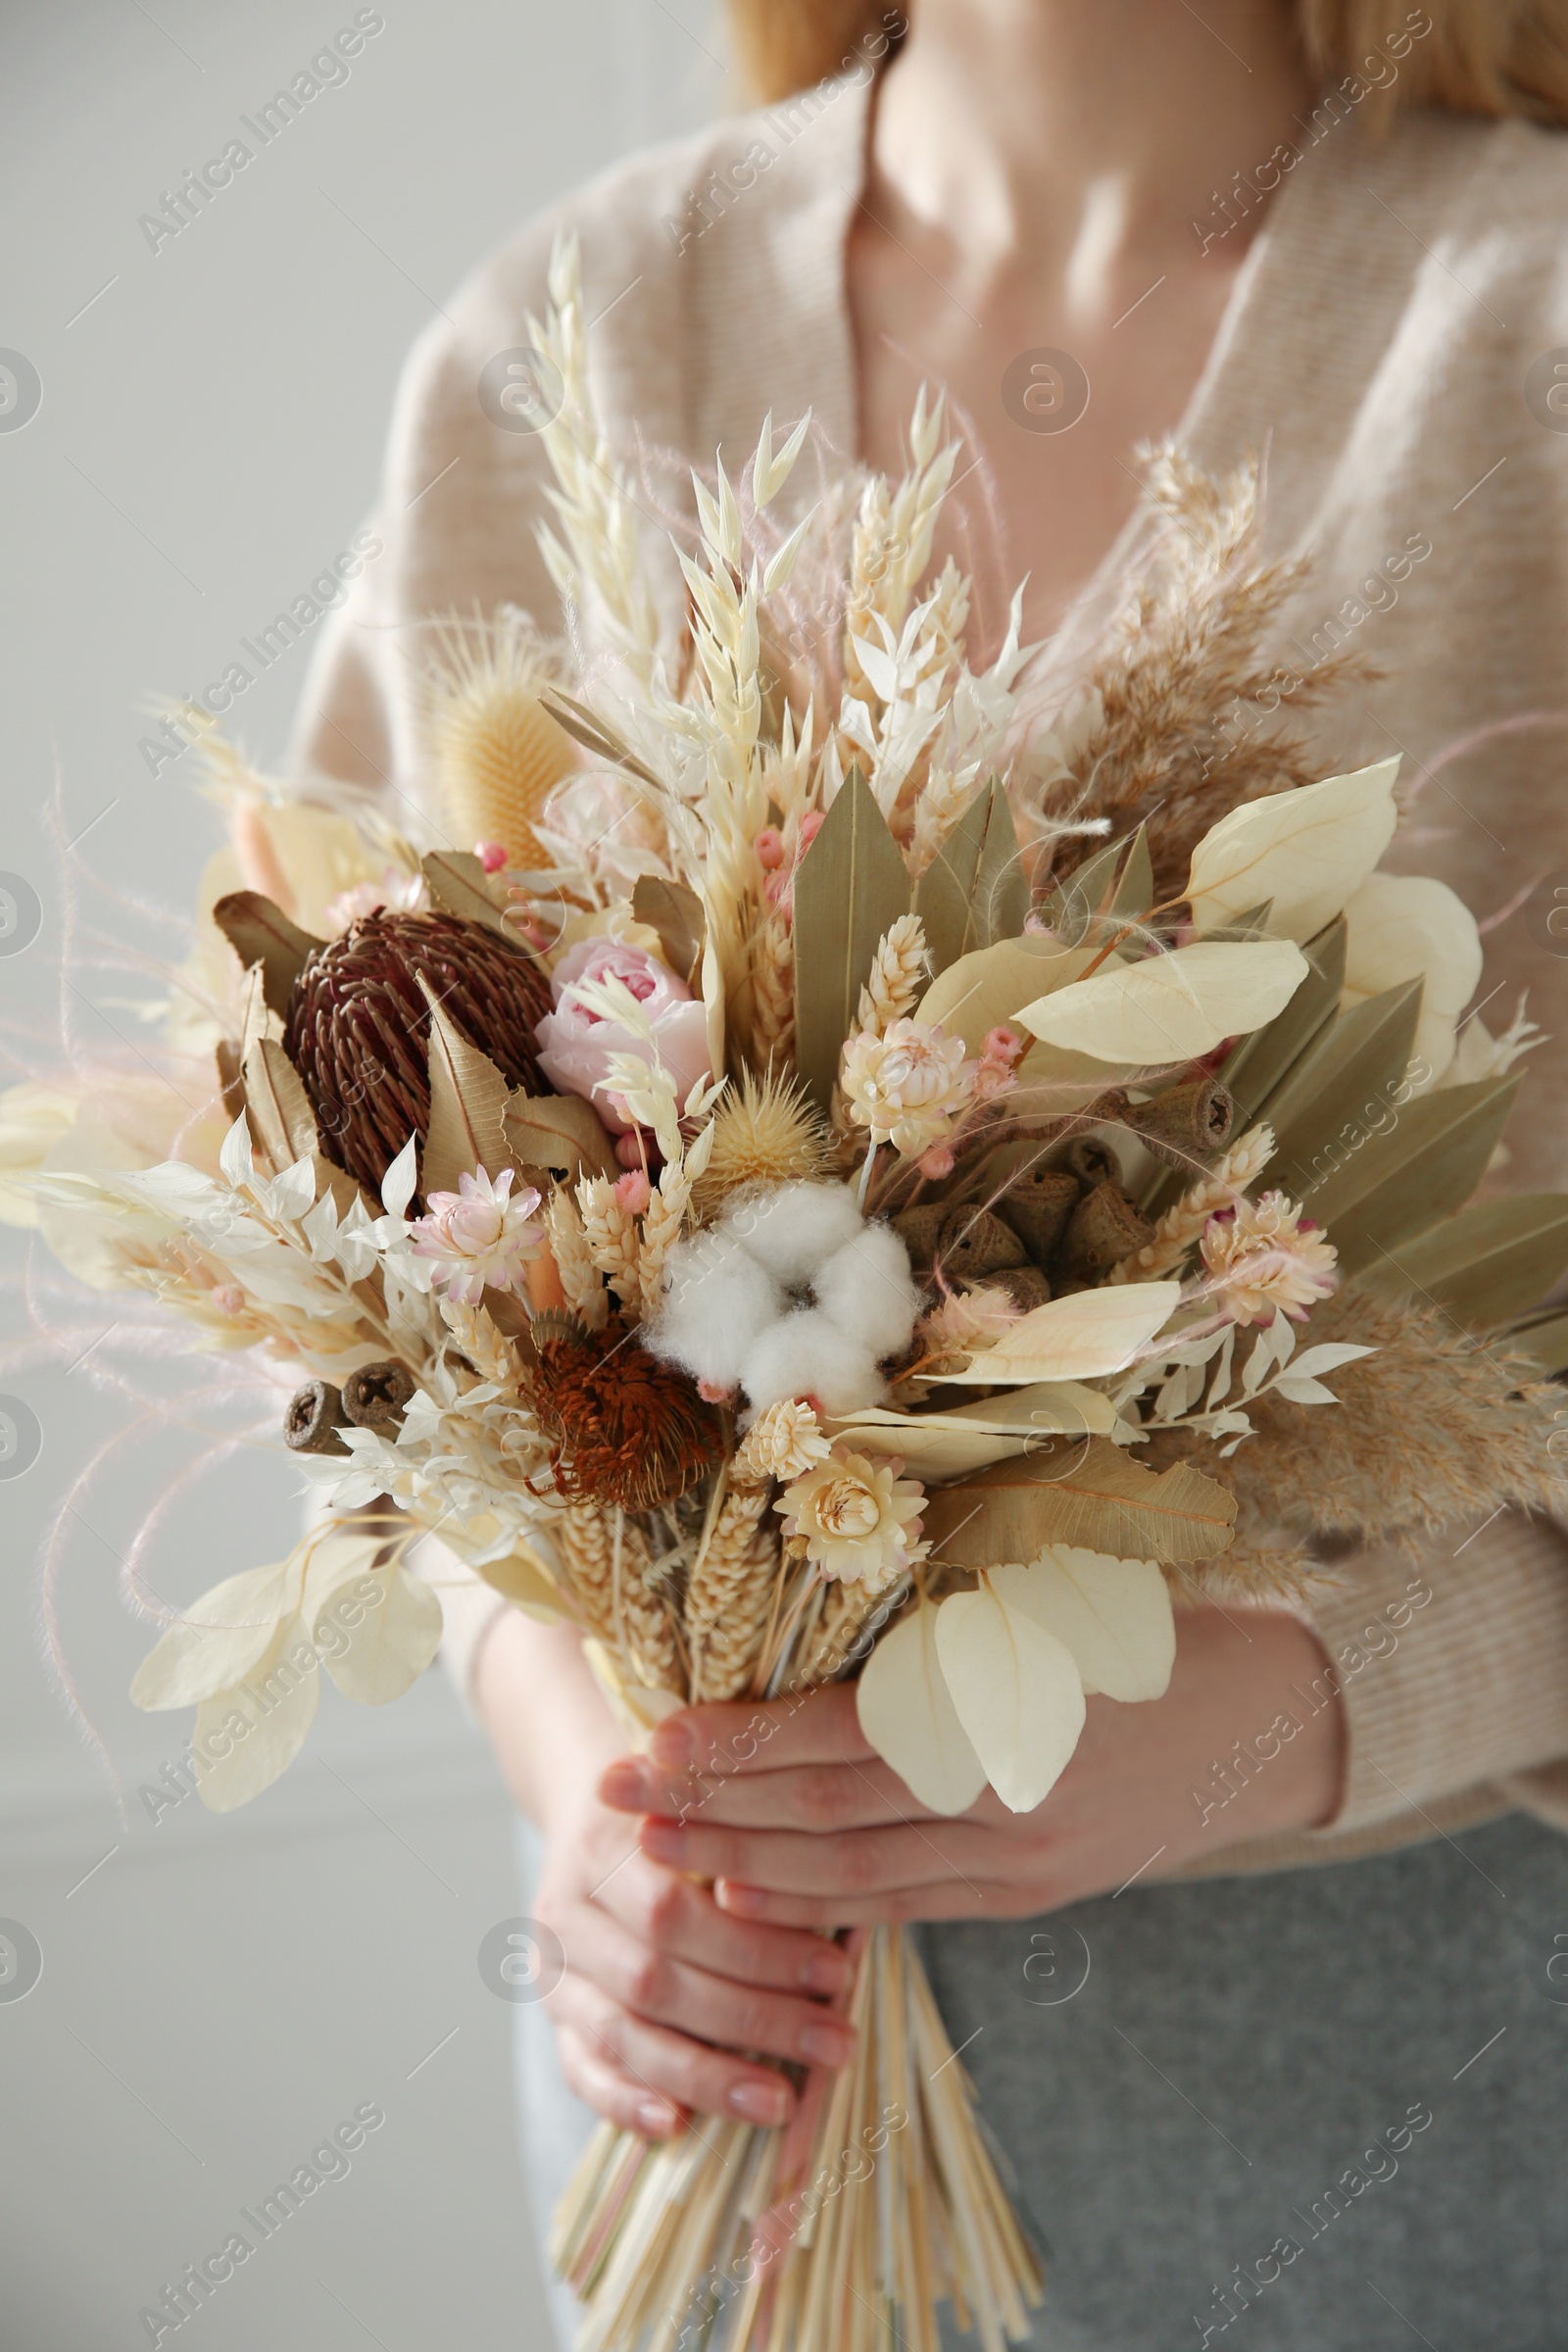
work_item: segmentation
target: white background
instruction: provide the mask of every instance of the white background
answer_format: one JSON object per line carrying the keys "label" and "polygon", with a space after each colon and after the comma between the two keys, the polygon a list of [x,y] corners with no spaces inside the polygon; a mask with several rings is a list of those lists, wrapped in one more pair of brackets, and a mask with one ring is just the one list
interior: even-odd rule
{"label": "white background", "polygon": [[[0,1016],[10,1076],[48,1067],[60,990],[62,898],[43,820],[54,788],[82,860],[111,886],[184,910],[217,827],[181,766],[151,780],[136,748],[149,696],[201,687],[349,541],[369,503],[400,359],[451,286],[522,217],[625,151],[699,124],[725,99],[708,0],[385,0],[385,30],[190,226],[154,256],[136,222],[186,171],[210,158],[355,12],[326,0],[271,0],[265,10],[194,0],[16,0],[6,13],[0,97],[0,345],[24,352],[43,379],[43,406],[24,430],[0,434],[0,867],[26,875],[44,903],[43,931],[25,954],[0,959]],[[115,1356],[114,1340],[76,1368],[12,1360],[0,1379],[42,1422],[44,1453],[24,1478],[0,1481],[0,1915],[26,1924],[46,1956],[36,1989],[0,2009],[0,2339],[7,2352],[115,2352],[149,2340],[137,2315],[363,2102],[379,2102],[386,2125],[178,2333],[214,2351],[545,2345],[511,2109],[510,2010],[481,1984],[474,1954],[487,1928],[516,1910],[507,1808],[487,1754],[438,1674],[388,1712],[357,1711],[328,1690],[305,1756],[248,1812],[214,1820],[193,1799],[151,1822],[137,1790],[178,1752],[189,1719],[136,1715],[124,1688],[150,1638],[116,1598],[118,1565],[142,1511],[190,1449],[186,1438],[134,1433],[67,1518],[58,1581],[61,1639],[126,1804],[60,1698],[38,1640],[39,1550],[75,1471],[129,1416],[93,1379]],[[172,1602],[288,1546],[299,1509],[286,1464],[255,1457],[200,1485],[172,1515],[151,1568]],[[243,741],[263,764],[281,756],[310,643],[296,644],[243,698]],[[95,1046],[137,1031],[124,1000],[159,994],[157,978],[76,965],[70,1011]],[[45,1266],[6,1234],[6,1336],[25,1334]],[[109,931],[157,943],[89,889],[86,915]]]}

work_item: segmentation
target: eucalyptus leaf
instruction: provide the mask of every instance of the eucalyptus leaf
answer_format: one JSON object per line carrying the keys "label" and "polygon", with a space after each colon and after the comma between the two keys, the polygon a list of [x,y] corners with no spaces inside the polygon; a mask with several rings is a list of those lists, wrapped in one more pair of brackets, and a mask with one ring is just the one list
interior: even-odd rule
{"label": "eucalyptus leaf", "polygon": [[1059,941],[1072,946],[1083,944],[1098,916],[1112,915],[1126,919],[1149,913],[1153,904],[1152,868],[1146,827],[1140,826],[1134,835],[1119,837],[1086,858],[1069,877],[1056,887],[1041,911],[1045,922]]}
{"label": "eucalyptus leaf", "polygon": [[868,978],[879,942],[892,924],[909,911],[910,888],[905,860],[858,767],[852,768],[799,866],[794,883],[794,923],[797,1065],[801,1080],[820,1109],[829,1110],[844,1040],[855,1028],[860,990]]}
{"label": "eucalyptus leaf", "polygon": [[1092,1437],[1080,1446],[1064,1444],[996,1465],[972,1478],[937,1490],[928,1496],[922,1527],[940,1563],[973,1570],[1037,1558],[1048,1544],[1066,1544],[1123,1558],[1155,1558],[1172,1564],[1208,1557],[1227,1548],[1233,1540],[1237,1506],[1234,1494],[1183,1462],[1154,1474],[1103,1437]]}
{"label": "eucalyptus leaf", "polygon": [[[940,1024],[948,1035],[961,1036],[969,1053],[978,1054],[985,1035],[994,1027],[1012,1023],[1021,1007],[1048,991],[1076,981],[1092,959],[1093,951],[1064,949],[1058,940],[1028,935],[969,953],[948,966],[929,987],[916,1009],[916,1019],[928,1025]],[[1105,1083],[1102,1063],[1095,1071],[1098,1084]]]}

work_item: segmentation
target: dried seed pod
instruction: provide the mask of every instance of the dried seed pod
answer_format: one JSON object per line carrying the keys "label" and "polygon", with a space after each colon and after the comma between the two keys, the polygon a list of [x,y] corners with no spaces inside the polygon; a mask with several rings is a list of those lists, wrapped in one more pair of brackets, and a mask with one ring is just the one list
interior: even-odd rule
{"label": "dried seed pod", "polygon": [[1068,1222],[1058,1260],[1064,1273],[1071,1279],[1092,1284],[1101,1281],[1116,1264],[1151,1240],[1153,1228],[1117,1185],[1107,1180],[1097,1185],[1081,1201]]}
{"label": "dried seed pod", "polygon": [[314,1378],[303,1385],[291,1399],[284,1416],[283,1429],[284,1443],[295,1451],[345,1455],[349,1450],[339,1432],[345,1418],[344,1398],[337,1388],[323,1380]]}
{"label": "dried seed pod", "polygon": [[943,1227],[953,1212],[948,1202],[937,1201],[921,1203],[901,1212],[892,1219],[894,1229],[905,1243],[912,1267],[928,1270],[936,1253]]}
{"label": "dried seed pod", "polygon": [[1187,1170],[1205,1162],[1226,1146],[1236,1123],[1236,1101],[1218,1080],[1208,1076],[1177,1086],[1142,1104],[1130,1104],[1123,1115],[1125,1124],[1160,1158]]}
{"label": "dried seed pod", "polygon": [[1007,1189],[996,1202],[996,1212],[1021,1240],[1031,1262],[1040,1266],[1047,1264],[1055,1253],[1070,1217],[1079,1202],[1082,1189],[1077,1177],[1065,1169],[1032,1167],[1008,1180]]}
{"label": "dried seed pod", "polygon": [[1050,1301],[1053,1296],[1053,1288],[1048,1276],[1035,1265],[1027,1264],[1001,1270],[988,1279],[1005,1292],[1024,1314]]}
{"label": "dried seed pod", "polygon": [[1084,1188],[1091,1189],[1107,1180],[1114,1182],[1119,1181],[1119,1164],[1105,1143],[1097,1137],[1081,1135],[1074,1138],[1065,1148],[1061,1155],[1061,1165],[1076,1177]]}
{"label": "dried seed pod", "polygon": [[404,1365],[392,1358],[360,1367],[346,1379],[341,1399],[344,1412],[355,1426],[383,1431],[399,1427],[417,1385]]}
{"label": "dried seed pod", "polygon": [[961,1205],[948,1210],[939,1238],[938,1254],[944,1275],[952,1282],[974,1282],[1026,1261],[1026,1249],[1016,1233],[997,1215],[988,1210]]}

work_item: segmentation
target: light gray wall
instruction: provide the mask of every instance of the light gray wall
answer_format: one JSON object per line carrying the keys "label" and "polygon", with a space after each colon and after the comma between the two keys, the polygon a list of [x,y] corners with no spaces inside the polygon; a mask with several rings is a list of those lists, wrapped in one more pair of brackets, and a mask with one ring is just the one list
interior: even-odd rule
{"label": "light gray wall", "polygon": [[[43,403],[24,429],[0,432],[0,865],[37,890],[43,928],[24,954],[0,954],[0,1018],[10,1074],[48,1066],[60,1002],[94,1043],[138,1034],[125,1001],[158,994],[155,977],[94,967],[79,937],[72,991],[60,998],[63,899],[41,820],[54,787],[80,858],[107,886],[183,911],[217,828],[184,780],[150,780],[136,749],[148,696],[197,687],[348,541],[369,501],[399,360],[445,291],[523,216],[626,150],[697,124],[722,98],[709,0],[391,0],[346,83],[324,91],[179,237],[151,252],[137,220],[355,16],[354,0],[273,0],[263,10],[205,0],[12,0],[0,31],[0,342],[37,368]],[[355,1710],[328,1690],[305,1756],[246,1814],[214,1820],[193,1799],[151,1820],[137,1790],[178,1752],[189,1719],[136,1715],[125,1684],[149,1638],[116,1599],[117,1568],[141,1514],[192,1446],[181,1433],[132,1433],[66,1518],[58,1586],[61,1639],[127,1808],[55,1690],[36,1637],[38,1550],[74,1476],[131,1414],[97,1379],[120,1361],[116,1335],[69,1371],[116,1309],[59,1297],[47,1264],[5,1236],[4,1336],[63,1320],[80,1335],[63,1360],[6,1359],[0,1386],[37,1413],[44,1451],[24,1477],[0,1477],[0,1918],[21,1920],[43,1947],[43,1977],[24,2001],[0,2000],[0,2340],[9,2352],[112,2352],[149,2340],[137,2315],[364,2102],[384,2108],[385,2126],[187,2325],[210,2351],[545,2344],[509,2099],[510,2011],[481,1984],[474,1958],[484,1930],[515,1909],[507,1810],[487,1756],[438,1675],[387,1713]],[[254,1455],[222,1469],[176,1507],[150,1562],[157,1589],[175,1602],[290,1543],[299,1507],[279,1462]],[[244,742],[263,762],[281,754],[308,647],[295,647],[244,698]],[[159,954],[178,942],[86,886],[85,921]]]}

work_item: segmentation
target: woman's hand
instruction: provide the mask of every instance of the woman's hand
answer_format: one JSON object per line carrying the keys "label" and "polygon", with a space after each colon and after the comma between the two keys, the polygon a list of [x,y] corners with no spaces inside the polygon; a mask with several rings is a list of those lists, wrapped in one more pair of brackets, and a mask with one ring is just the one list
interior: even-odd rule
{"label": "woman's hand", "polygon": [[[853,1689],[845,1686],[767,1703],[695,1707],[663,1722],[648,1758],[620,1758],[600,1781],[602,1798],[624,1814],[642,1814],[638,1847],[647,1861],[714,1882],[713,1916],[738,1924],[830,1930],[866,1922],[1031,1916],[1117,1888],[1152,1868],[1159,1875],[1249,1838],[1319,1824],[1331,1816],[1340,1783],[1343,1731],[1337,1697],[1312,1703],[1290,1688],[1322,1674],[1325,1657],[1309,1628],[1283,1612],[1203,1608],[1178,1614],[1178,1652],[1170,1688],[1160,1700],[1127,1705],[1093,1697],[1076,1756],[1047,1800],[1031,1814],[1011,1814],[990,1790],[956,1821],[931,1815],[869,1747],[858,1729]],[[1215,1775],[1239,1740],[1250,1750],[1259,1740],[1275,1751],[1245,1780],[1231,1767],[1232,1797]]]}
{"label": "woman's hand", "polygon": [[819,1936],[725,1915],[707,1889],[640,1851],[635,1824],[601,1801],[594,1786],[622,1743],[571,1634],[508,1613],[486,1639],[475,1675],[475,1698],[519,1803],[544,1829],[548,1855],[534,1900],[535,1915],[561,1938],[565,1972],[549,2000],[566,2082],[596,2113],[647,2137],[668,2136],[693,2109],[770,2126],[788,2121],[796,2096],[784,2076],[737,2050],[835,2068],[854,2050],[854,2032],[829,2004],[847,1996],[851,1974],[848,1958]]}

